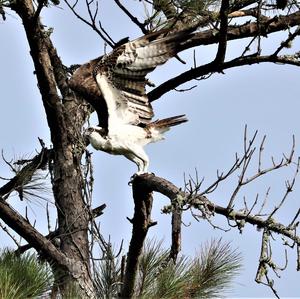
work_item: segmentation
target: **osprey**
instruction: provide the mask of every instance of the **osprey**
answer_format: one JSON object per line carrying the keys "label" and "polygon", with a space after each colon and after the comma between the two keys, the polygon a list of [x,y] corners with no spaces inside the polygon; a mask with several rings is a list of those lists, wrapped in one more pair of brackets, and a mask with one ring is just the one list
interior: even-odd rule
{"label": "osprey", "polygon": [[149,159],[144,150],[144,145],[164,139],[163,134],[172,126],[178,125],[187,121],[184,114],[159,120],[151,121],[154,115],[152,107],[146,94],[146,85],[151,85],[145,76],[157,67],[176,55],[182,44],[189,38],[191,32],[196,28],[191,28],[177,32],[170,33],[167,29],[151,33],[132,41],[127,42],[117,47],[110,53],[84,64],[75,71],[69,82],[71,88],[87,100],[97,112],[100,126],[91,127],[86,130],[84,134],[95,149],[117,155],[123,155],[138,166],[137,175],[148,172]]}

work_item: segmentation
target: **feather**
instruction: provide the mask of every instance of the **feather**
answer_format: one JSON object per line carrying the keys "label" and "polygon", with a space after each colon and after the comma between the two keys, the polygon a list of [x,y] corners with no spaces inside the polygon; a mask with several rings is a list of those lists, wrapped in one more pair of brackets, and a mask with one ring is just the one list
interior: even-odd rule
{"label": "feather", "polygon": [[[190,28],[177,32],[171,32],[167,29],[151,33],[129,42],[122,44],[107,55],[94,59],[78,68],[74,73],[69,82],[71,88],[90,103],[97,112],[99,120],[99,125],[109,130],[109,126],[113,123],[108,119],[111,117],[119,122],[138,125],[146,125],[150,123],[154,115],[152,107],[146,94],[146,85],[150,84],[146,78],[147,74],[151,72],[159,65],[163,64],[168,60],[176,55],[180,45],[190,37],[190,33],[196,28]],[[111,101],[108,106],[108,94],[114,97],[115,105]],[[106,96],[102,93],[106,91]],[[98,76],[98,80],[94,79]]]}
{"label": "feather", "polygon": [[160,134],[165,132],[169,130],[171,128],[169,127],[175,126],[186,122],[189,120],[184,116],[186,115],[177,115],[179,116],[175,116],[167,118],[161,120],[157,120],[148,124],[146,127],[147,129],[151,131],[155,130],[159,132]]}

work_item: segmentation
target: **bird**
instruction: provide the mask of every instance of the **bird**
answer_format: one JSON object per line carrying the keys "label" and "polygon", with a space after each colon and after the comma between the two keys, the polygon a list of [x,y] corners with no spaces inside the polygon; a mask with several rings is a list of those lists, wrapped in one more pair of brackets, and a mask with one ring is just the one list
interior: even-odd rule
{"label": "bird", "polygon": [[69,80],[70,88],[88,101],[97,112],[99,122],[98,126],[91,126],[84,131],[84,136],[93,148],[115,155],[122,155],[136,164],[138,169],[135,175],[148,174],[149,158],[144,149],[147,144],[164,139],[164,133],[174,126],[187,122],[187,117],[183,114],[153,121],[154,112],[146,92],[146,85],[154,86],[146,77],[151,72],[158,66],[163,64],[171,58],[176,56],[184,42],[188,40],[195,27],[189,28],[173,32],[167,28],[147,34],[132,41],[126,41],[114,49],[109,53],[92,60],[78,68]]}

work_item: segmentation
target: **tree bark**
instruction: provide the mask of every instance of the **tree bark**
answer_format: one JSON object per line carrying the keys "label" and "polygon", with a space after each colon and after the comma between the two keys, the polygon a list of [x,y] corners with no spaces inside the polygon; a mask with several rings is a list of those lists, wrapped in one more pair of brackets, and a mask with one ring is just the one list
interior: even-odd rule
{"label": "tree bark", "polygon": [[[89,211],[84,201],[84,196],[82,191],[84,186],[80,163],[84,147],[80,131],[88,113],[82,104],[68,88],[66,75],[63,71],[63,66],[49,37],[42,24],[31,0],[15,1],[13,8],[22,19],[35,69],[39,88],[41,93],[53,145],[53,176],[52,185],[58,216],[59,235],[62,235],[60,249],[62,254],[72,260],[74,265],[79,265],[82,273],[74,275],[63,268],[59,261],[54,261],[64,273],[64,282],[61,287],[62,292],[69,288],[69,284],[74,282],[74,277],[86,282],[86,287],[81,282],[80,286],[83,291],[83,297],[94,297],[91,291],[92,281],[90,275],[89,258],[88,237]],[[61,91],[62,99],[57,91],[57,86]]]}
{"label": "tree bark", "polygon": [[150,227],[156,224],[151,222],[152,201],[153,203],[152,191],[141,184],[141,176],[137,176],[133,181],[132,185],[134,202],[135,206],[134,211],[134,216],[131,221],[133,226],[131,239],[127,256],[126,267],[121,298],[132,298],[134,294],[135,283],[139,261],[142,252],[143,246],[149,227]]}

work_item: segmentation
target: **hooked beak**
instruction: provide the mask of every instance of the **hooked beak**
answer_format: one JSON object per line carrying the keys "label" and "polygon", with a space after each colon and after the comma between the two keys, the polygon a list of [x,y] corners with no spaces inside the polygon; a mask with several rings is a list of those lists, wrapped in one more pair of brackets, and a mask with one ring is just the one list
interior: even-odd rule
{"label": "hooked beak", "polygon": [[105,132],[106,132],[104,128],[100,127],[88,127],[83,133],[84,139],[87,145],[90,143],[89,139],[91,134],[94,132],[96,132],[101,135],[101,136],[105,138],[106,136]]}

